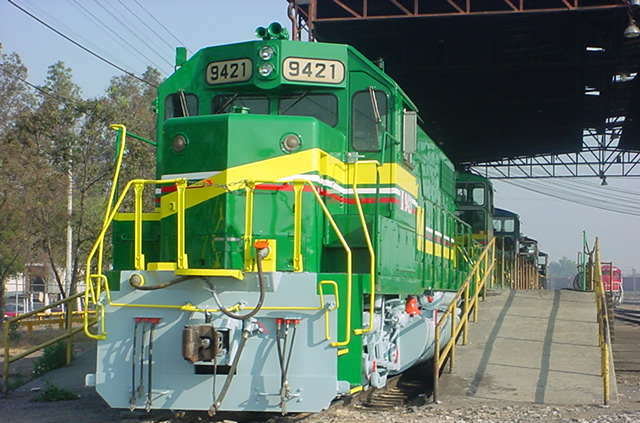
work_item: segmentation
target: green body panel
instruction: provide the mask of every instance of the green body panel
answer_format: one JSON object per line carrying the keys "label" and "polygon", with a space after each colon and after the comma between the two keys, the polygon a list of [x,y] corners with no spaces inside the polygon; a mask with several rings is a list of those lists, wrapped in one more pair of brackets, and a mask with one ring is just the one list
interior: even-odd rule
{"label": "green body panel", "polygon": [[[352,279],[352,299],[359,299],[356,301],[352,301],[352,319],[351,323],[352,335],[348,344],[338,348],[341,350],[345,349],[349,352],[338,356],[338,380],[344,380],[348,381],[353,385],[362,385],[364,382],[364,373],[362,367],[362,336],[356,336],[352,333],[354,329],[362,328],[362,320],[363,302],[358,300],[363,297],[364,289],[369,283],[368,277],[361,275],[354,275]],[[337,273],[320,273],[318,276],[318,281],[327,280],[333,280],[339,285],[340,307],[338,310],[338,334],[337,339],[333,331],[331,334],[332,342],[345,340],[346,336],[345,326],[347,307],[347,278],[345,274]]]}
{"label": "green body panel", "polygon": [[[113,222],[112,231],[112,243],[113,247],[112,258],[114,269],[130,269],[134,268],[134,224],[133,220],[119,220]],[[142,224],[143,238],[142,251],[147,262],[152,262],[159,261],[160,253],[160,222],[148,220]]]}

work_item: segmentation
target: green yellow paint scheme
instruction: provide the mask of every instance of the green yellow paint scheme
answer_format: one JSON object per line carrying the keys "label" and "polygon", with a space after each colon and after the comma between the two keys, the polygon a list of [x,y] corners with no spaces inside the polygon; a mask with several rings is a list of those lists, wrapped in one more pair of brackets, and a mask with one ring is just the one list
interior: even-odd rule
{"label": "green yellow paint scheme", "polygon": [[[158,88],[157,115],[157,179],[183,177],[189,180],[186,196],[186,249],[191,269],[243,269],[246,263],[245,235],[248,186],[253,188],[252,238],[277,240],[277,253],[274,265],[276,271],[294,272],[294,216],[296,204],[292,184],[277,182],[285,177],[309,179],[319,191],[353,253],[351,330],[363,327],[362,316],[370,290],[370,258],[353,193],[356,184],[376,254],[376,295],[404,296],[421,293],[429,289],[456,290],[469,270],[470,228],[455,218],[455,174],[453,165],[424,131],[418,127],[416,152],[403,150],[403,113],[417,108],[390,77],[350,46],[280,40],[261,40],[202,49],[180,65]],[[341,304],[347,304],[346,256],[341,243],[308,187],[302,192],[301,252],[304,272],[316,273],[319,281],[329,279],[338,282]],[[147,263],[176,261],[176,225],[175,202],[170,189],[159,194],[156,213],[143,222],[143,251]],[[388,108],[377,128],[378,138],[372,151],[357,151],[352,144],[353,94],[371,90],[383,91]],[[337,97],[337,122],[332,126],[312,116],[278,116],[278,100],[285,95],[324,92]],[[283,66],[288,57],[339,62],[344,66],[344,77],[339,82],[293,81],[283,76]],[[255,114],[239,108],[236,113],[211,114],[215,95],[262,94],[269,98],[269,114]],[[351,332],[350,341],[338,354],[339,379],[362,385],[362,337]],[[114,270],[133,269],[133,223],[124,216],[113,226]],[[246,64],[251,63],[252,74],[245,81],[211,84],[211,62],[220,64],[216,72],[226,63]],[[183,105],[197,97],[195,114],[165,119],[167,97],[182,96]],[[295,152],[286,152],[281,141],[287,134],[295,134],[302,143]],[[270,76],[261,76],[257,70],[267,62],[274,68]],[[258,55],[265,45],[273,49],[273,56],[265,61]],[[174,140],[180,135],[186,142],[181,152],[174,148]],[[346,339],[345,324],[339,324],[338,339]],[[339,308],[340,323],[345,320],[348,307]],[[359,159],[358,177],[355,181],[354,161]]]}

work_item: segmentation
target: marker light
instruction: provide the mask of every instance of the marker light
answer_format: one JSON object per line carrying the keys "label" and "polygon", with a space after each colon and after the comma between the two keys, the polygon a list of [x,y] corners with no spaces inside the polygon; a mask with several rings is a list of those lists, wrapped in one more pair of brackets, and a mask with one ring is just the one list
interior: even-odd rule
{"label": "marker light", "polygon": [[281,148],[286,152],[292,152],[300,148],[301,144],[301,140],[299,136],[295,134],[286,134],[282,139],[281,144]]}
{"label": "marker light", "polygon": [[269,60],[273,57],[274,53],[274,49],[272,47],[268,46],[263,46],[259,51],[259,55],[264,61]]}
{"label": "marker light", "polygon": [[273,73],[274,69],[273,65],[269,63],[265,63],[260,66],[259,66],[258,70],[259,74],[263,77],[267,77],[271,75]]}
{"label": "marker light", "polygon": [[185,137],[181,135],[177,135],[174,139],[172,145],[174,152],[178,153],[184,150],[185,146],[186,148],[187,141]]}

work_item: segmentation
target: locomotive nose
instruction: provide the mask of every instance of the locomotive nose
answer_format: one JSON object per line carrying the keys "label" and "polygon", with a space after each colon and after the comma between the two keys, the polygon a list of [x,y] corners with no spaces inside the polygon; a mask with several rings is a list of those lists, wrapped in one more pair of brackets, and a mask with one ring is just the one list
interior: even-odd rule
{"label": "locomotive nose", "polygon": [[334,145],[335,151],[339,151],[344,148],[344,138],[335,129],[323,124],[314,118],[302,116],[279,116],[237,113],[187,117],[166,120],[164,124],[163,139],[158,172],[163,176],[187,175],[192,174],[198,176],[207,172],[220,172],[248,164],[290,155],[318,147],[318,139],[323,138],[323,145]]}

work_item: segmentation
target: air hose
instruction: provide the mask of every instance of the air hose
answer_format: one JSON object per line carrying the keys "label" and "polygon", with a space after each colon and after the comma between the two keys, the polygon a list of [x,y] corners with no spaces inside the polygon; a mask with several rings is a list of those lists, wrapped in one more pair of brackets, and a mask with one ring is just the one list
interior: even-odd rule
{"label": "air hose", "polygon": [[238,320],[246,320],[254,316],[259,312],[263,305],[265,297],[265,286],[262,268],[262,263],[263,255],[265,255],[269,252],[267,248],[256,248],[256,259],[257,265],[260,294],[257,304],[250,312],[244,315],[240,315],[232,312],[223,306],[212,284],[207,280],[205,280],[209,287],[215,301],[218,307],[222,313],[231,318]]}
{"label": "air hose", "polygon": [[191,279],[198,278],[193,276],[185,276],[177,278],[168,282],[156,285],[151,286],[147,286],[143,285],[144,281],[141,275],[137,274],[133,274],[129,279],[129,284],[134,288],[139,290],[148,291],[163,289],[186,281]]}

